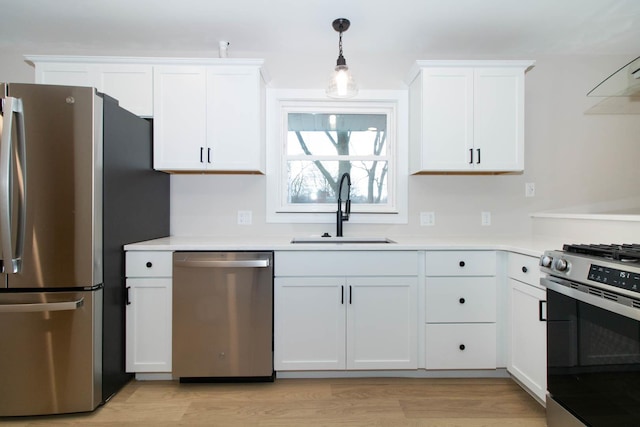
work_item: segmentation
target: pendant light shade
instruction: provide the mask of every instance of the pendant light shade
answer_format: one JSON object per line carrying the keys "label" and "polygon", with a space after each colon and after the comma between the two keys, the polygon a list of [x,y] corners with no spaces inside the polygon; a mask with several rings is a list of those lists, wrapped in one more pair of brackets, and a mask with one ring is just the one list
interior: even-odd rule
{"label": "pendant light shade", "polygon": [[342,33],[348,29],[350,25],[350,20],[343,18],[334,20],[332,26],[339,34],[339,54],[335,68],[329,80],[326,92],[327,96],[334,98],[349,98],[354,96],[357,94],[358,90],[357,86],[343,56],[342,41]]}

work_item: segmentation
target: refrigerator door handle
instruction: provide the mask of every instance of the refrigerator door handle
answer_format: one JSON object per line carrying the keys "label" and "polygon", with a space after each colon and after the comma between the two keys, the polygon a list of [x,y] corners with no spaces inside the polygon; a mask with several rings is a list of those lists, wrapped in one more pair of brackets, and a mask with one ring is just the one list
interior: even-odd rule
{"label": "refrigerator door handle", "polygon": [[[2,100],[3,122],[2,133],[0,141],[0,247],[2,251],[2,273],[16,273],[20,271],[25,230],[26,210],[26,145],[24,121],[24,112],[21,99],[5,96]],[[17,167],[16,171],[19,185],[18,228],[16,244],[14,249],[12,235],[13,172],[12,165],[13,144],[12,140],[14,113],[16,117],[16,134],[18,138],[16,151],[17,155]]]}
{"label": "refrigerator door handle", "polygon": [[8,304],[4,305],[0,304],[0,313],[15,313],[34,312],[57,311],[69,311],[78,309],[84,305],[84,298],[80,298],[79,300],[68,301],[47,303],[37,303],[15,304]]}

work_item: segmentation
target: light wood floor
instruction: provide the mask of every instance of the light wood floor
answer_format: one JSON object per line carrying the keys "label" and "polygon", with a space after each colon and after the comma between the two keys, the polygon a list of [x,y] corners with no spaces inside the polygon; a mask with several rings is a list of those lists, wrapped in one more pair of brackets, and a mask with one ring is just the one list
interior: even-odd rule
{"label": "light wood floor", "polygon": [[105,405],[92,413],[60,416],[0,419],[0,424],[15,426],[46,425],[171,426],[180,425],[235,426],[435,426],[441,427],[464,426],[501,426],[518,427],[545,426],[545,409],[510,379],[404,379],[382,378],[350,379],[279,379],[272,383],[248,384],[184,384],[168,381],[131,382]]}

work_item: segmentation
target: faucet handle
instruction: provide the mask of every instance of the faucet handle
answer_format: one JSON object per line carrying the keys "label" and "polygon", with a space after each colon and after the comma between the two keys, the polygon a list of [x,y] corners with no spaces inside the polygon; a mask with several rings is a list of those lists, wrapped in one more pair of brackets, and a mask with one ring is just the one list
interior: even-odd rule
{"label": "faucet handle", "polygon": [[348,220],[350,214],[351,208],[351,200],[349,199],[347,199],[345,203],[345,220]]}

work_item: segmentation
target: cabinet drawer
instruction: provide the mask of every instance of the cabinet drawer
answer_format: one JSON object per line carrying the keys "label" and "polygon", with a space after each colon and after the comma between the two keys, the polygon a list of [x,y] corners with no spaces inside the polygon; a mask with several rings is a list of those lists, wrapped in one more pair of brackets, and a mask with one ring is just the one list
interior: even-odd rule
{"label": "cabinet drawer", "polygon": [[328,251],[275,251],[274,272],[276,277],[289,276],[293,277],[306,276],[416,276],[418,272],[418,257],[416,251]]}
{"label": "cabinet drawer", "polygon": [[508,276],[520,281],[543,289],[539,280],[541,275],[539,265],[539,258],[515,253],[509,253],[508,258]]}
{"label": "cabinet drawer", "polygon": [[426,369],[496,369],[496,329],[495,324],[426,324]]}
{"label": "cabinet drawer", "polygon": [[128,251],[126,254],[126,277],[171,277],[172,273],[172,251]]}
{"label": "cabinet drawer", "polygon": [[426,276],[494,276],[496,273],[496,255],[494,251],[432,251],[426,253]]}
{"label": "cabinet drawer", "polygon": [[426,322],[431,323],[456,323],[479,322],[496,322],[496,281],[494,277],[438,277],[426,279]]}

